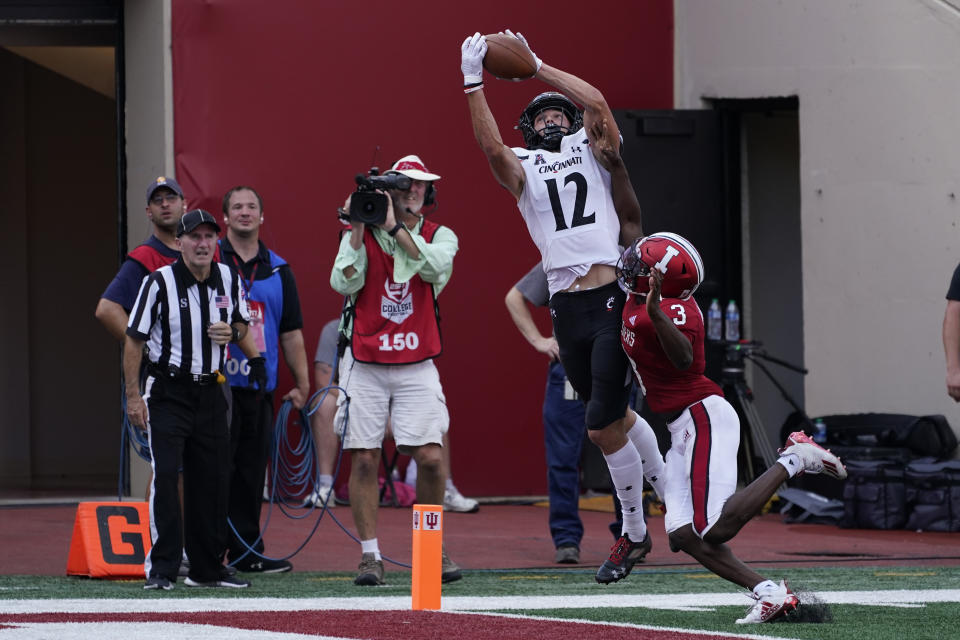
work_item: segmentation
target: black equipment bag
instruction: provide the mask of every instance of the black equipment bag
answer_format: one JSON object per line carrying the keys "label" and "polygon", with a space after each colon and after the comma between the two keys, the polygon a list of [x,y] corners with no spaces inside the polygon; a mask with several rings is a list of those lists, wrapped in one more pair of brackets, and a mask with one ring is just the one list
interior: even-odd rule
{"label": "black equipment bag", "polygon": [[906,448],[916,456],[931,456],[937,458],[946,458],[952,455],[958,444],[956,435],[943,415],[929,415],[921,416],[902,414],[875,413],[841,414],[822,416],[827,428],[827,445]]}
{"label": "black equipment bag", "polygon": [[906,499],[909,515],[906,528],[913,530],[960,532],[960,459],[938,462],[916,461],[907,466],[905,473],[906,491]]}
{"label": "black equipment bag", "polygon": [[918,458],[909,449],[901,447],[851,446],[836,444],[831,445],[828,441],[826,446],[833,453],[839,457],[844,464],[850,461],[883,461],[896,462],[899,466],[904,467],[909,463]]}
{"label": "black equipment bag", "polygon": [[[843,464],[849,468],[851,463],[868,462],[883,462],[903,470],[910,461],[917,459],[908,449],[903,448],[832,445],[827,444],[831,452],[838,456]],[[844,500],[845,482],[823,474],[801,474],[788,481],[790,487],[812,492],[832,500]]]}
{"label": "black equipment bag", "polygon": [[903,465],[895,461],[885,460],[852,460],[844,463],[849,474],[843,491],[844,505],[844,515],[840,523],[840,527],[851,528],[878,529],[896,529],[903,528],[907,521],[906,496]]}

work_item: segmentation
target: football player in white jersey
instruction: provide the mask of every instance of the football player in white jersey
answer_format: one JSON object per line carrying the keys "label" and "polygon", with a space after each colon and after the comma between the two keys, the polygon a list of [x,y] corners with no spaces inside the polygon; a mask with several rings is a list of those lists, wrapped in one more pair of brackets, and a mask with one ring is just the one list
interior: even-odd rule
{"label": "football player in white jersey", "polygon": [[[464,85],[476,138],[497,180],[514,196],[532,238],[540,250],[550,292],[550,309],[562,363],[572,385],[586,404],[586,424],[590,439],[602,450],[623,509],[623,532],[596,576],[597,582],[608,583],[623,579],[652,546],[641,509],[644,474],[661,496],[663,460],[650,424],[628,409],[630,375],[626,358],[620,346],[620,315],[626,298],[617,283],[615,268],[619,255],[618,242],[621,230],[611,193],[611,162],[590,144],[603,125],[610,140],[620,139],[617,125],[601,92],[578,77],[537,61],[536,77],[561,92],[540,93],[524,110],[519,122],[527,148],[507,148],[484,96],[482,62],[488,44],[478,32],[462,43],[461,56]],[[523,36],[505,32],[527,45]],[[618,175],[626,176],[621,165]],[[583,105],[582,114],[575,102]]]}

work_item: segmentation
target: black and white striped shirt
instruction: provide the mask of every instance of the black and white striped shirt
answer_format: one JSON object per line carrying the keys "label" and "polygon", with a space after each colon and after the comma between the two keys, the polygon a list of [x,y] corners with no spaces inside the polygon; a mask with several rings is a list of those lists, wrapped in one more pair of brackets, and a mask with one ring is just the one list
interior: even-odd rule
{"label": "black and white striped shirt", "polygon": [[249,323],[249,310],[243,295],[241,280],[234,271],[224,264],[212,262],[210,276],[204,281],[199,283],[180,259],[172,264],[162,267],[145,278],[130,316],[126,332],[129,336],[146,342],[149,361],[162,369],[174,368],[194,374],[210,374],[217,370],[223,371],[226,348],[213,342],[207,335],[207,326],[216,321]]}

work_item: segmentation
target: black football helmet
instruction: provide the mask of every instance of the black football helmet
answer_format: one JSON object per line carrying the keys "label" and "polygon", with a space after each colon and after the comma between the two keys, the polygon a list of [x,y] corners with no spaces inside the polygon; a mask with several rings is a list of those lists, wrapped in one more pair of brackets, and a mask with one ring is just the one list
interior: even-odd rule
{"label": "black football helmet", "polygon": [[[542,149],[550,151],[559,151],[561,138],[583,128],[583,115],[575,103],[561,93],[555,92],[544,92],[534,98],[522,112],[517,127],[522,133],[527,149]],[[556,109],[563,112],[571,124],[569,129],[553,124],[549,125],[540,132],[535,131],[534,125],[537,115],[547,109]]]}

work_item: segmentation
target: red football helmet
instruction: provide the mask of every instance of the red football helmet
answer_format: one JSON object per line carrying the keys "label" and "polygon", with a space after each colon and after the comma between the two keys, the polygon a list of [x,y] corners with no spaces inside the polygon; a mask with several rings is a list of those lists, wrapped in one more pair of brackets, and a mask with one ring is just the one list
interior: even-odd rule
{"label": "red football helmet", "polygon": [[676,234],[668,232],[658,232],[636,240],[623,252],[617,266],[617,275],[621,285],[625,290],[633,294],[644,295],[649,291],[649,277],[651,269],[657,268],[664,274],[661,292],[662,298],[674,298],[687,299],[692,295],[703,280],[703,266],[701,258],[695,247],[686,239]]}

